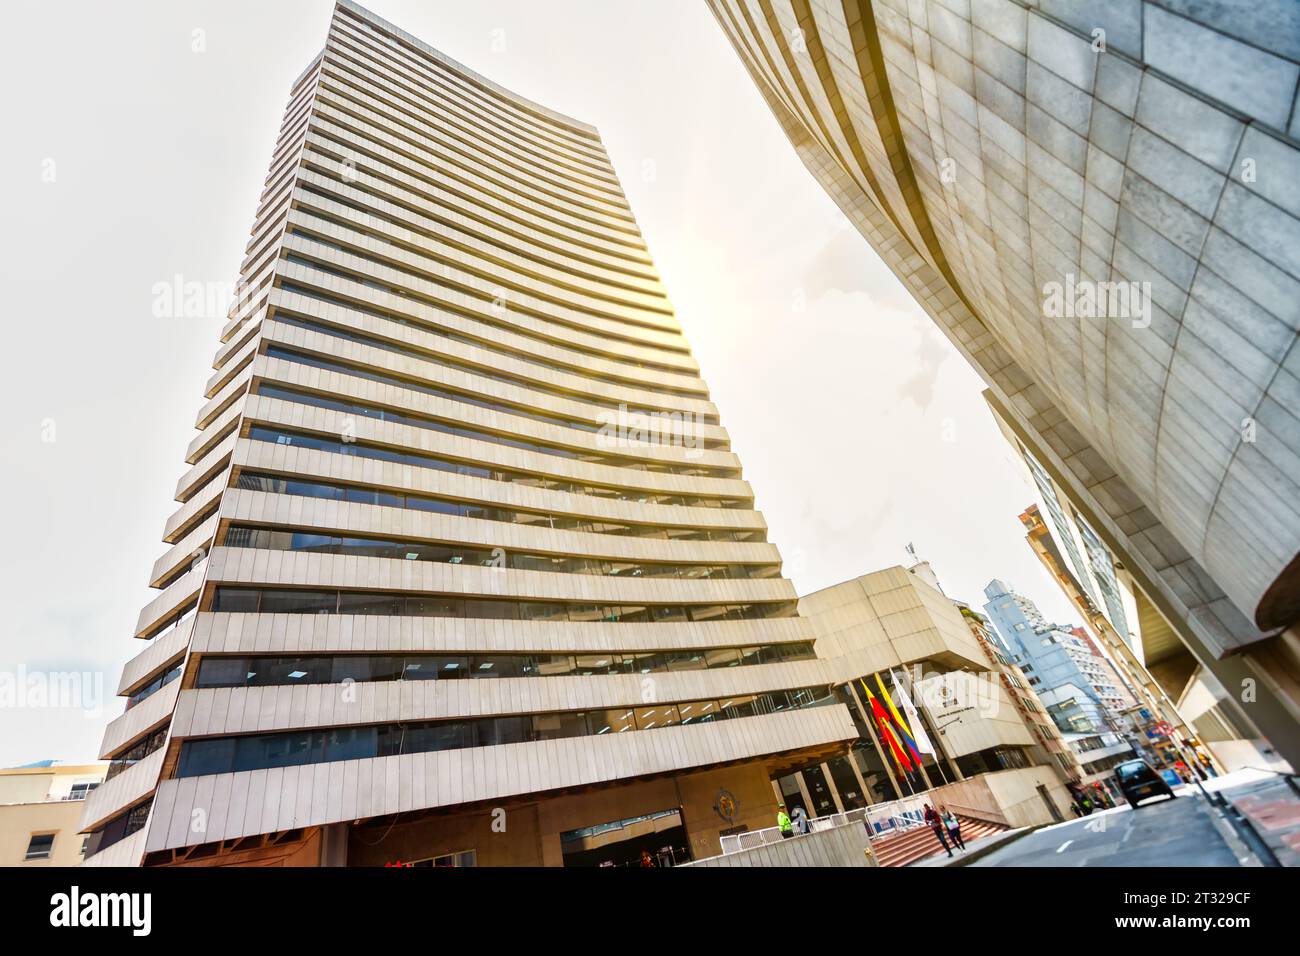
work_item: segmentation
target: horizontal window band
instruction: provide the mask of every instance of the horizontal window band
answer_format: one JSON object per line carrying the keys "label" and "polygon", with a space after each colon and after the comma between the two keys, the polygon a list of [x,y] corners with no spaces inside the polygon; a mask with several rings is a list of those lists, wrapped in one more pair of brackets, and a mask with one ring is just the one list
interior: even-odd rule
{"label": "horizontal window band", "polygon": [[414,594],[359,591],[331,588],[312,589],[234,584],[217,584],[208,611],[257,614],[293,613],[425,617],[580,623],[686,623],[797,617],[797,602],[789,600],[740,604],[657,605],[635,604],[592,604],[574,601],[515,600],[434,594]]}
{"label": "horizontal window band", "polygon": [[337,440],[277,426],[250,423],[247,438],[278,445],[306,448],[348,456],[379,460],[499,481],[595,497],[649,504],[661,504],[751,510],[752,502],[748,499],[685,496],[649,491],[636,492],[621,488],[591,485],[501,469],[446,457],[411,451],[400,451],[367,442]]}
{"label": "horizontal window band", "polygon": [[840,703],[828,686],[821,686],[710,700],[534,714],[342,727],[317,730],[192,739],[182,742],[176,774],[178,778],[419,753],[423,753],[646,730],[763,715]]}
{"label": "horizontal window band", "polygon": [[229,548],[355,556],[438,563],[462,566],[637,579],[716,580],[761,580],[781,577],[779,565],[771,563],[694,564],[633,559],[619,560],[561,554],[549,554],[497,547],[379,537],[362,534],[333,534],[313,529],[254,526],[236,523],[229,526],[217,544]]}
{"label": "horizontal window band", "polygon": [[[767,543],[764,529],[726,529],[672,526],[655,523],[635,523],[495,506],[480,499],[458,500],[416,493],[400,492],[358,484],[319,481],[309,477],[296,475],[277,475],[253,471],[242,471],[231,487],[271,494],[286,494],[330,500],[401,508],[475,519],[517,524],[544,529],[660,540],[682,540],[718,542]],[[215,503],[203,517],[209,517],[215,510]]]}
{"label": "horizontal window band", "polygon": [[320,654],[289,656],[259,655],[237,656],[203,655],[194,686],[198,689],[375,682],[546,677],[631,675],[720,669],[816,659],[811,642],[794,642],[782,644],[632,652],[508,653],[472,653]]}

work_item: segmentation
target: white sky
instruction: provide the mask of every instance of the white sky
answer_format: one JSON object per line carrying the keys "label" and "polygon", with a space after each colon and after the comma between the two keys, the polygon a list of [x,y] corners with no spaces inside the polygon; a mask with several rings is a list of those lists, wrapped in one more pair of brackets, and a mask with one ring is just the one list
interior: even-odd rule
{"label": "white sky", "polygon": [[[949,594],[980,606],[988,579],[1006,578],[1062,624],[1078,621],[1025,542],[1017,515],[1034,497],[980,397],[981,383],[805,171],[702,0],[474,0],[371,0],[373,11],[507,88],[599,127],[788,569],[801,594],[907,559],[906,542],[931,561]],[[8,3],[0,53],[0,83],[8,91],[0,179],[7,228],[0,232],[0,273],[6,307],[0,481],[4,633],[0,634],[0,679],[20,669],[102,673],[105,696],[112,697],[124,662],[144,647],[131,637],[166,521],[217,340],[220,318],[160,319],[151,314],[154,284],[180,274],[188,281],[234,281],[290,84],[322,46],[331,9],[329,0]],[[0,702],[0,767],[47,758],[74,761],[95,758],[105,722],[122,710],[113,697],[100,715]],[[192,52],[195,29],[203,29],[206,52]],[[491,48],[504,29],[505,51]]]}

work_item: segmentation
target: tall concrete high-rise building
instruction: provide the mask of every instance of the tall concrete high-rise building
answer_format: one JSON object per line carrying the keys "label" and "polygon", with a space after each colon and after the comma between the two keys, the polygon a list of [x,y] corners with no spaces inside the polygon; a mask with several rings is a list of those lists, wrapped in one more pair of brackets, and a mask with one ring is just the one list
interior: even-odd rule
{"label": "tall concrete high-rise building", "polygon": [[165,534],[168,547],[149,577],[159,594],[138,616],[140,648],[119,684],[128,708],[105,732],[109,777],[85,803],[90,864],[599,865],[637,859],[643,849],[668,864],[719,852],[719,835],[775,822],[774,778],[842,751],[858,733],[829,688],[781,564],[596,130],[505,90],[347,0],[335,7],[324,50],[293,85],[242,268],[243,290],[225,325]]}
{"label": "tall concrete high-rise building", "polygon": [[962,0],[708,0],[717,19],[805,164],[988,385],[987,402],[1074,502],[1099,539],[1222,686],[1245,702],[1248,719],[1294,764],[1300,765],[1300,317],[1300,106],[1300,6],[1289,0],[1204,5],[1174,0]]}

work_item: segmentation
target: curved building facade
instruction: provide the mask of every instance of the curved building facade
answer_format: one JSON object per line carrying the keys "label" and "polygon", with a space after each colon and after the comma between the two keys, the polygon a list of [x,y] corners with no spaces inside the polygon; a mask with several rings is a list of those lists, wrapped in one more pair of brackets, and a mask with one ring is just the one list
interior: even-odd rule
{"label": "curved building facade", "polygon": [[294,84],[243,266],[244,289],[225,326],[165,535],[169,547],[150,574],[158,595],[140,614],[135,635],[143,644],[120,680],[128,710],[108,727],[102,747],[111,775],[85,805],[92,864],[556,864],[617,860],[620,840],[671,862],[717,854],[719,832],[772,825],[772,776],[840,749],[857,735],[845,708],[834,700],[774,548],[596,130],[508,92],[351,3],[336,6],[324,51]]}
{"label": "curved building facade", "polygon": [[1295,627],[1300,611],[1300,215],[1297,86],[1300,76],[1300,6],[1280,0],[1250,4],[1200,4],[1171,0],[1039,0],[708,0],[717,19],[805,164],[989,386],[986,399],[1029,451],[1050,470],[1206,666],[1249,700],[1252,718],[1294,764],[1300,759],[1300,642]]}

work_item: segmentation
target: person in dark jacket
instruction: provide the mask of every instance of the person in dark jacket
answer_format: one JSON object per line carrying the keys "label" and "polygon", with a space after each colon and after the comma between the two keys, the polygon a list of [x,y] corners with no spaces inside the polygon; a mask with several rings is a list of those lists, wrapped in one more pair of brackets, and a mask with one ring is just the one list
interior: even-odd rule
{"label": "person in dark jacket", "polygon": [[924,820],[930,827],[948,855],[952,858],[953,854],[948,842],[946,826],[931,804],[926,804],[924,814]]}
{"label": "person in dark jacket", "polygon": [[960,830],[960,822],[957,816],[945,808],[940,811],[940,816],[943,823],[947,830],[952,843],[964,852],[966,848]]}

